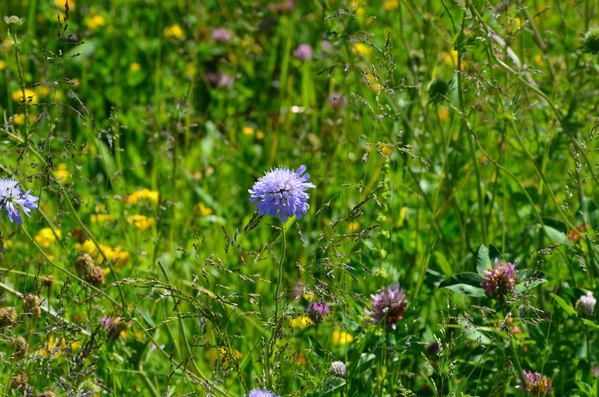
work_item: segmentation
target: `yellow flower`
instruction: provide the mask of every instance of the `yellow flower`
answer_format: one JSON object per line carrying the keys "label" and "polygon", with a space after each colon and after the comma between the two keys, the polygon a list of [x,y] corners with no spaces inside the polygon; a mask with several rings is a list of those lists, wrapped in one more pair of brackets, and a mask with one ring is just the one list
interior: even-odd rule
{"label": "yellow flower", "polygon": [[398,0],[385,0],[383,4],[383,9],[386,11],[390,11],[394,10],[398,8],[399,4]]}
{"label": "yellow flower", "polygon": [[[457,67],[458,59],[458,51],[452,49],[450,52],[443,52],[442,54],[444,62],[446,65],[451,66],[455,68]],[[465,60],[462,55],[462,70],[466,69],[467,64]]]}
{"label": "yellow flower", "polygon": [[359,222],[354,222],[356,221],[348,223],[347,227],[348,231],[354,233],[360,230],[360,226]]}
{"label": "yellow flower", "polygon": [[137,72],[141,70],[141,65],[139,63],[135,62],[134,62],[130,64],[130,70],[133,72]]}
{"label": "yellow flower", "polygon": [[[67,0],[54,0],[56,7],[60,8],[60,9],[64,10],[66,9],[65,5]],[[75,8],[75,4],[74,0],[68,0],[69,9],[72,10],[76,9]]]}
{"label": "yellow flower", "polygon": [[59,183],[63,184],[67,182],[69,178],[70,174],[68,170],[67,169],[67,165],[63,163],[62,163],[57,166],[57,168],[53,173],[54,177],[58,180]]}
{"label": "yellow flower", "polygon": [[[30,104],[37,104],[38,102],[38,98],[37,94],[33,90],[26,88],[24,90],[18,89],[18,90],[14,91],[11,96],[14,101],[18,102],[22,102]],[[24,91],[24,95],[23,97],[23,92]]]}
{"label": "yellow flower", "polygon": [[[116,246],[114,249],[109,246],[99,244],[100,249],[104,254],[108,260],[114,262],[117,266],[121,267],[127,264],[130,258],[129,252],[122,250],[120,246]],[[92,240],[86,240],[82,243],[76,243],[76,249],[82,253],[86,253],[90,255],[96,259],[102,258],[98,250]]]}
{"label": "yellow flower", "polygon": [[25,114],[23,113],[18,113],[20,114],[15,114],[12,119],[13,123],[16,125],[21,125],[24,123],[25,119]]}
{"label": "yellow flower", "polygon": [[111,214],[91,214],[90,219],[91,223],[96,224],[103,224],[112,222],[114,220],[114,216]]}
{"label": "yellow flower", "polygon": [[6,67],[6,62],[4,60],[0,60],[0,70],[4,70]]}
{"label": "yellow flower", "polygon": [[248,136],[250,136],[254,134],[254,129],[248,126],[244,127],[243,127],[242,131],[243,135]]}
{"label": "yellow flower", "polygon": [[261,140],[265,137],[265,133],[263,131],[259,130],[257,131],[256,132],[256,138],[259,140]]}
{"label": "yellow flower", "polygon": [[79,252],[83,253],[87,253],[93,257],[97,256],[98,252],[97,253],[97,248],[93,242],[94,241],[88,240],[86,240],[82,243],[78,243],[76,244],[76,248]]}
{"label": "yellow flower", "polygon": [[340,346],[344,345],[349,344],[353,341],[353,336],[350,334],[344,331],[335,330],[332,334],[332,344],[336,346]]}
{"label": "yellow flower", "polygon": [[[56,237],[54,233],[51,228],[42,228],[34,238],[38,245],[44,248],[48,248],[56,241]],[[56,235],[61,239],[61,233],[60,229],[56,229]]]}
{"label": "yellow flower", "polygon": [[295,318],[290,320],[290,326],[294,329],[302,330],[314,324],[314,323],[309,317],[305,316],[299,316]]}
{"label": "yellow flower", "polygon": [[195,207],[196,212],[201,216],[204,217],[211,215],[213,212],[213,210],[211,208],[207,207],[202,203],[198,203]]}
{"label": "yellow flower", "polygon": [[86,26],[92,31],[96,30],[97,28],[102,27],[106,25],[106,20],[103,16],[99,15],[96,14],[86,19]]}
{"label": "yellow flower", "polygon": [[196,66],[193,63],[189,63],[186,65],[185,72],[186,77],[191,79],[192,78],[197,74],[197,70]]}
{"label": "yellow flower", "polygon": [[448,120],[449,118],[449,112],[447,108],[448,107],[440,107],[438,111],[438,115],[441,122],[444,122]]}
{"label": "yellow flower", "polygon": [[358,42],[353,44],[352,49],[353,52],[362,57],[367,58],[369,57],[372,51],[372,48],[366,44],[364,43]]}
{"label": "yellow flower", "polygon": [[164,36],[168,39],[173,39],[178,40],[184,38],[185,35],[183,30],[179,24],[173,24],[173,25],[166,27],[163,32]]}
{"label": "yellow flower", "polygon": [[49,357],[53,360],[58,358],[62,355],[64,348],[65,350],[66,344],[64,338],[59,336],[58,337],[50,336],[47,341],[45,345],[38,353],[39,356],[44,358]]}
{"label": "yellow flower", "polygon": [[534,61],[537,65],[541,65],[543,61],[543,58],[541,54],[538,54],[534,55]]}
{"label": "yellow flower", "polygon": [[44,85],[40,85],[35,88],[35,90],[36,94],[40,97],[44,97],[48,95],[50,91],[49,87],[48,87]]}
{"label": "yellow flower", "polygon": [[145,188],[143,189],[132,193],[126,198],[126,202],[134,204],[142,201],[146,201],[152,204],[158,204],[159,200],[159,192],[151,190]]}
{"label": "yellow flower", "polygon": [[127,218],[128,223],[133,225],[138,229],[142,231],[144,231],[148,229],[155,224],[155,219],[138,214],[134,215],[132,215]]}

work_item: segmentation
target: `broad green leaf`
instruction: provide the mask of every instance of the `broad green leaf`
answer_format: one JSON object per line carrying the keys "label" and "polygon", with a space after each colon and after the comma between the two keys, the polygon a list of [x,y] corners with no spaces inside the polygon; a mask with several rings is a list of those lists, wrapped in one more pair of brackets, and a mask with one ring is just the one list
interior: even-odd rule
{"label": "broad green leaf", "polygon": [[474,297],[484,297],[485,295],[484,291],[481,287],[483,279],[479,274],[471,272],[463,272],[465,273],[460,273],[445,279],[439,284],[439,288],[447,288],[455,292]]}
{"label": "broad green leaf", "polygon": [[553,243],[562,244],[566,244],[568,240],[565,234],[550,226],[545,225],[541,225],[541,226],[544,230],[547,236]]}
{"label": "broad green leaf", "polygon": [[492,263],[489,254],[489,249],[486,245],[481,245],[478,251],[477,258],[477,270],[479,275],[483,276],[485,271],[492,268]]}
{"label": "broad green leaf", "polygon": [[551,295],[559,306],[569,315],[576,315],[576,311],[572,306],[572,305],[564,300],[564,299],[557,295],[552,293]]}

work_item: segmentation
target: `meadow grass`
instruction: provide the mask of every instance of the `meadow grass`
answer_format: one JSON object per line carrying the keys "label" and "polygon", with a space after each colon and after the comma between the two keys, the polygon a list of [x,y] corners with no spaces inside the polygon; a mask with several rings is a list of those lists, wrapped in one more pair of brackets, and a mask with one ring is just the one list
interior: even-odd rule
{"label": "meadow grass", "polygon": [[[195,1],[111,0],[8,0],[0,3],[0,117],[0,256],[0,396],[8,396],[444,396],[599,396],[598,318],[599,237],[597,142],[599,130],[599,6],[596,1],[366,0]],[[297,171],[303,164],[310,175],[309,208],[301,218],[265,214],[249,193],[258,179],[278,167]],[[40,199],[19,225],[10,207],[27,190]],[[287,186],[296,180],[289,175],[265,197],[300,194]],[[19,184],[21,191],[6,187],[10,180]]]}

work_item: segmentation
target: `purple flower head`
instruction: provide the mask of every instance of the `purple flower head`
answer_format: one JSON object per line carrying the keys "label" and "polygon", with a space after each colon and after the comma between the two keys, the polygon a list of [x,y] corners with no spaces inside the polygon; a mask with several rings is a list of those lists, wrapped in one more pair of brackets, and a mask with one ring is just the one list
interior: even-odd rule
{"label": "purple flower head", "polygon": [[231,40],[232,36],[231,32],[225,28],[221,27],[212,30],[212,37],[215,41],[220,42],[227,42]]}
{"label": "purple flower head", "polygon": [[255,206],[260,216],[267,214],[280,217],[281,221],[285,222],[291,216],[296,215],[299,220],[309,209],[307,189],[316,187],[308,181],[311,175],[307,174],[302,175],[306,169],[306,165],[301,165],[296,172],[286,168],[277,168],[268,172],[258,180],[248,192],[251,194],[250,202],[257,202]]}
{"label": "purple flower head", "polygon": [[427,346],[426,351],[429,355],[436,355],[440,352],[441,348],[438,342],[434,341],[435,342],[432,342]]}
{"label": "purple flower head", "polygon": [[345,378],[346,374],[346,365],[344,362],[340,361],[333,361],[330,366],[329,371],[332,375],[340,377]]}
{"label": "purple flower head", "polygon": [[248,397],[279,397],[268,391],[260,389],[252,389]]}
{"label": "purple flower head", "polygon": [[205,75],[206,80],[212,87],[217,88],[227,88],[232,87],[235,81],[233,77],[225,73],[213,72],[206,72]]}
{"label": "purple flower head", "polygon": [[329,98],[329,102],[333,108],[338,108],[345,107],[346,105],[346,101],[344,97],[340,94],[336,92],[333,92]]}
{"label": "purple flower head", "polygon": [[37,202],[39,198],[31,194],[31,190],[24,192],[17,181],[9,179],[0,179],[0,208],[4,208],[11,222],[19,225],[22,224],[22,220],[20,210],[22,210],[25,215],[30,216],[30,210],[38,208]]}
{"label": "purple flower head", "polygon": [[524,385],[520,387],[532,394],[537,395],[544,395],[550,392],[552,388],[551,380],[537,372],[523,370],[524,380]]}
{"label": "purple flower head", "polygon": [[100,324],[107,330],[108,330],[113,326],[114,322],[115,321],[111,318],[105,316],[100,318]]}
{"label": "purple flower head", "polygon": [[398,322],[402,320],[408,303],[405,297],[405,290],[400,287],[399,283],[398,283],[382,289],[378,294],[371,295],[373,310],[365,310],[366,314],[371,317],[376,324],[380,324],[383,320],[386,325],[390,325],[394,330]]}
{"label": "purple flower head", "polygon": [[516,282],[516,269],[514,264],[507,262],[501,262],[496,259],[494,269],[486,270],[484,274],[484,279],[481,286],[484,290],[486,295],[498,299],[503,299],[514,290]]}
{"label": "purple flower head", "polygon": [[313,50],[311,46],[308,44],[303,43],[305,44],[301,44],[295,49],[294,54],[294,56],[298,59],[302,61],[307,61],[311,59],[313,54]]}
{"label": "purple flower head", "polygon": [[596,304],[596,300],[590,291],[585,294],[587,295],[582,295],[576,302],[575,306],[578,312],[584,316],[590,316],[593,314]]}
{"label": "purple flower head", "polygon": [[313,302],[308,305],[307,312],[310,318],[314,323],[318,323],[322,321],[326,315],[330,314],[330,310],[329,306],[322,302]]}

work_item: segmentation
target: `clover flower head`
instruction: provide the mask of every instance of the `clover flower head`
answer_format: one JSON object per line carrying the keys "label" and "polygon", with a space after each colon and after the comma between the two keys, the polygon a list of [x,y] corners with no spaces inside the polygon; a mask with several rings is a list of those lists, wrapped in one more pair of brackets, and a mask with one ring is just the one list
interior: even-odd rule
{"label": "clover flower head", "polygon": [[294,56],[299,60],[303,61],[307,61],[311,59],[313,55],[313,51],[312,47],[308,44],[302,43],[304,44],[301,44],[296,48],[294,52]]}
{"label": "clover flower head", "polygon": [[37,202],[39,198],[31,194],[31,190],[24,192],[20,185],[17,181],[10,179],[0,179],[0,208],[4,208],[11,222],[19,225],[22,224],[21,209],[25,215],[30,216],[30,211],[37,208],[38,206]]}
{"label": "clover flower head", "polygon": [[227,42],[231,40],[232,36],[231,32],[225,28],[223,27],[219,27],[212,30],[212,37],[215,41],[220,42]]}
{"label": "clover flower head", "polygon": [[332,375],[340,377],[345,378],[346,374],[346,365],[344,362],[340,361],[333,361],[330,366],[329,371]]}
{"label": "clover flower head", "polygon": [[329,306],[322,302],[313,302],[308,305],[307,312],[310,318],[314,323],[318,323],[322,321],[326,315],[330,314],[330,310]]}
{"label": "clover flower head", "polygon": [[494,269],[486,270],[484,274],[484,279],[481,285],[484,290],[486,295],[498,299],[502,299],[504,298],[515,289],[516,279],[516,269],[514,264],[507,262],[503,262],[496,260]]}
{"label": "clover flower head", "polygon": [[260,389],[252,389],[248,397],[279,397],[268,391]]}
{"label": "clover flower head", "polygon": [[268,172],[257,181],[249,191],[250,195],[250,202],[256,202],[256,208],[260,216],[267,214],[273,216],[277,216],[284,222],[290,217],[294,215],[299,219],[308,211],[309,207],[308,201],[309,196],[306,190],[316,186],[308,181],[311,175],[304,173],[306,169],[306,165],[301,165],[296,172],[286,168],[277,168]]}
{"label": "clover flower head", "polygon": [[537,372],[528,371],[524,370],[523,372],[524,382],[523,389],[534,395],[544,395],[550,392],[552,388],[551,380]]}
{"label": "clover flower head", "polygon": [[591,316],[595,308],[596,304],[596,299],[590,291],[585,294],[587,295],[582,295],[577,301],[575,305],[578,312],[585,316]]}
{"label": "clover flower head", "polygon": [[396,325],[404,318],[404,314],[408,303],[405,296],[405,290],[400,287],[399,282],[382,289],[379,293],[371,295],[373,310],[368,309],[365,311],[367,315],[371,317],[373,321],[377,324],[384,322],[384,324],[389,325],[394,329],[396,329]]}

